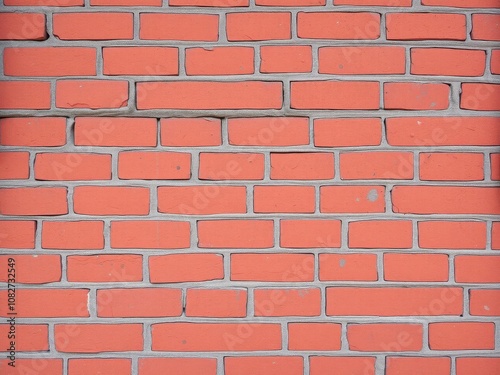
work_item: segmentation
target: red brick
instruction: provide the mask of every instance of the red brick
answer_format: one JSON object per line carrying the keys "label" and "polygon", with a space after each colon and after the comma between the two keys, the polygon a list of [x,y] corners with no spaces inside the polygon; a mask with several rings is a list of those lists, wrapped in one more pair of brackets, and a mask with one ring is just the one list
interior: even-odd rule
{"label": "red brick", "polygon": [[487,111],[491,110],[495,111],[500,110],[500,84],[474,83],[463,83],[461,87],[460,108],[481,111]]}
{"label": "red brick", "polygon": [[290,316],[319,316],[321,313],[321,292],[319,288],[289,288],[285,289],[254,289],[254,312],[255,316],[273,317]]}
{"label": "red brick", "polygon": [[171,118],[167,119],[161,119],[160,123],[161,133],[161,146],[186,147],[218,146],[222,144],[222,139],[221,120],[213,118]]}
{"label": "red brick", "polygon": [[84,5],[84,0],[4,0],[4,5],[17,6],[40,6],[59,7],[82,6]]}
{"label": "red brick", "polygon": [[[169,0],[169,6],[188,6],[211,7],[245,7],[249,5],[249,0],[230,0],[232,1],[224,0]],[[190,375],[192,374],[187,374]]]}
{"label": "red brick", "polygon": [[493,74],[500,74],[500,50],[496,49],[498,50],[492,50],[491,53],[491,64],[490,69]]}
{"label": "red brick", "polygon": [[90,0],[90,5],[93,6],[153,6],[162,7],[162,0]]}
{"label": "red brick", "polygon": [[380,145],[382,137],[382,126],[380,118],[328,118],[324,119],[314,119],[314,145],[317,147],[337,147],[360,146],[375,146]]}
{"label": "red brick", "polygon": [[0,152],[0,180],[9,180],[28,179],[30,172],[30,154],[27,152]]}
{"label": "red brick", "polygon": [[142,13],[140,15],[140,39],[153,40],[169,40],[192,41],[218,41],[219,15],[202,14]]}
{"label": "red brick", "polygon": [[443,181],[478,181],[484,179],[484,165],[483,154],[477,153],[420,153],[420,180]]}
{"label": "red brick", "polygon": [[343,180],[368,179],[413,179],[413,154],[408,152],[378,151],[380,152],[362,152],[340,153],[340,175]]}
{"label": "red brick", "polygon": [[43,221],[42,228],[42,248],[47,249],[80,250],[95,250],[104,249],[104,222],[100,221]]}
{"label": "red brick", "polygon": [[67,76],[96,76],[96,48],[62,47],[28,48],[6,48],[4,51],[4,74],[8,76],[20,76],[31,77],[56,76],[60,77]]}
{"label": "red brick", "polygon": [[316,39],[328,39],[347,40],[351,39],[358,40],[372,40],[380,38],[380,15],[376,13],[360,12],[356,13],[338,12],[299,12],[297,18],[297,34],[299,38]]}
{"label": "red brick", "polygon": [[198,246],[201,248],[269,248],[273,246],[274,240],[274,228],[272,220],[233,220],[229,219],[227,220],[210,220],[198,221]]}
{"label": "red brick", "polygon": [[412,4],[412,0],[334,0],[334,5],[344,5],[377,6],[381,6],[402,7],[410,7]]}
{"label": "red brick", "polygon": [[413,236],[412,222],[408,220],[366,220],[364,221],[353,221],[349,223],[349,230],[348,235],[350,248],[384,248],[397,249],[412,248]]}
{"label": "red brick", "polygon": [[300,282],[313,281],[314,277],[314,258],[313,254],[285,254],[275,253],[271,254],[231,254],[231,281],[251,281]]}
{"label": "red brick", "polygon": [[157,145],[157,120],[153,118],[101,117],[77,117],[75,120],[75,146],[108,146],[112,147],[117,146],[130,147],[141,146],[145,147]]}
{"label": "red brick", "polygon": [[447,109],[449,105],[450,86],[448,84],[434,83],[417,83],[395,82],[384,83],[384,105],[385,109],[423,110],[436,110]]}
{"label": "red brick", "polygon": [[471,38],[474,40],[479,40],[496,41],[500,40],[500,15],[496,14],[472,14],[472,29]]}
{"label": "red brick", "polygon": [[67,257],[67,278],[69,282],[127,282],[142,281],[142,255],[137,255],[112,254],[108,255],[73,255]]}
{"label": "red brick", "polygon": [[[0,13],[0,40],[46,40],[48,36],[46,32],[46,18],[44,14],[40,13],[28,13],[7,12],[3,13]],[[4,4],[6,5],[10,5],[8,0]],[[4,55],[6,51],[4,50]]]}
{"label": "red brick", "polygon": [[120,179],[167,180],[188,180],[191,176],[191,155],[188,153],[166,152],[149,152],[127,151],[121,151],[118,157],[118,175]]}
{"label": "red brick", "polygon": [[388,40],[466,40],[466,18],[464,14],[428,13],[389,13],[386,18],[386,31]]}
{"label": "red brick", "polygon": [[112,221],[110,234],[111,236],[111,248],[134,249],[174,249],[189,248],[190,244],[190,226],[189,222],[181,221],[157,221],[143,220],[141,221],[131,220],[125,221]]}
{"label": "red brick", "polygon": [[218,254],[174,254],[170,255],[149,256],[149,261],[150,283],[157,283],[192,282],[214,280],[219,280],[223,278],[224,274],[223,257]]}
{"label": "red brick", "polygon": [[241,75],[254,73],[254,49],[251,47],[216,47],[214,48],[190,48],[186,49],[186,75]]}
{"label": "red brick", "polygon": [[[250,351],[277,350],[281,349],[281,327],[279,324],[251,323],[245,324],[245,330],[242,332],[242,325],[235,323],[177,323],[161,323],[152,325],[152,351],[165,351],[170,352],[174,351],[191,352],[216,351]],[[252,334],[248,336],[248,330],[251,330]]]}
{"label": "red brick", "polygon": [[40,180],[58,181],[99,180],[110,180],[112,172],[111,159],[111,155],[107,154],[87,153],[37,153],[34,165],[35,179]]}
{"label": "red brick", "polygon": [[436,214],[440,213],[453,214],[500,214],[500,189],[495,187],[445,186],[395,186],[392,190],[393,211],[397,213]]}
{"label": "red brick", "polygon": [[0,109],[51,109],[51,101],[50,82],[30,81],[0,81]]}
{"label": "red brick", "polygon": [[[186,375],[217,375],[217,358],[187,358],[159,357],[152,357],[150,358],[139,358],[139,375],[156,375],[160,371],[166,374],[172,374],[179,371]],[[170,5],[172,5],[172,0],[171,0]],[[191,1],[198,1],[196,0],[188,0]],[[210,0],[213,1],[220,1],[218,0]],[[175,0],[178,2],[182,0]]]}
{"label": "red brick", "polygon": [[128,289],[122,288],[120,289],[101,289],[97,290],[97,316],[102,317],[116,318],[137,317],[163,317],[180,316],[182,313],[182,290],[178,289],[156,288],[140,288]]}
{"label": "red brick", "polygon": [[254,212],[259,213],[313,213],[315,210],[315,186],[271,186],[254,186]]}
{"label": "red brick", "polygon": [[381,213],[385,212],[385,188],[382,186],[358,185],[360,186],[320,186],[320,212],[325,213]]}
{"label": "red brick", "polygon": [[306,46],[294,45],[292,46],[261,46],[260,49],[260,73],[308,73],[312,71],[312,46]]}
{"label": "red brick", "polygon": [[250,146],[292,146],[305,145],[309,144],[309,128],[308,119],[303,117],[260,117],[256,118],[228,118],[228,125],[229,142],[231,145]]}
{"label": "red brick", "polygon": [[224,357],[224,367],[226,375],[251,375],[255,374],[264,375],[302,375],[304,366],[302,357],[296,356],[263,356],[259,357]]}
{"label": "red brick", "polygon": [[455,256],[455,281],[461,283],[500,283],[500,275],[498,271],[500,264],[500,256],[492,255],[479,256],[469,255]]}
{"label": "red brick", "polygon": [[53,33],[56,38],[63,40],[118,40],[122,39],[129,40],[133,39],[133,13],[127,13],[89,12],[80,12],[78,13],[55,13],[53,16]]}
{"label": "red brick", "polygon": [[176,81],[174,82],[137,82],[137,109],[144,109],[216,109],[280,109],[282,105],[282,82],[249,81],[229,82],[197,81]]}
{"label": "red brick", "polygon": [[326,5],[326,0],[256,0],[256,5],[265,6],[292,6],[296,7],[311,6],[322,6]]}
{"label": "red brick", "polygon": [[386,360],[387,375],[397,375],[401,374],[410,375],[449,375],[451,370],[451,359],[448,357],[388,357]]}
{"label": "red brick", "polygon": [[[144,347],[143,340],[143,324],[56,324],[54,330],[56,339],[55,346],[57,351],[68,353],[89,353],[112,352],[142,351]],[[66,340],[61,339],[57,341],[57,337],[66,337],[71,334],[70,339]]]}
{"label": "red brick", "polygon": [[0,223],[0,248],[23,249],[34,249],[35,241],[36,221],[28,221],[22,220],[10,221],[2,220]]}
{"label": "red brick", "polygon": [[162,213],[193,215],[225,214],[234,213],[247,213],[246,200],[246,187],[242,186],[224,186],[218,185],[214,186],[206,185],[198,185],[196,186],[160,186],[158,189],[158,211]]}
{"label": "red brick", "polygon": [[0,119],[0,144],[4,146],[18,146],[41,147],[63,146],[66,142],[66,119],[59,117],[23,117],[21,118],[4,118]]}
{"label": "red brick", "polygon": [[500,6],[499,0],[422,0],[422,5],[435,6],[457,7],[460,8],[495,8]]}
{"label": "red brick", "polygon": [[63,215],[68,213],[67,192],[67,188],[63,187],[20,187],[16,188],[4,188],[0,189],[0,200],[2,204],[0,208],[1,215],[34,215],[38,216],[43,215]]}
{"label": "red brick", "polygon": [[423,329],[421,324],[348,324],[347,337],[349,344],[349,349],[353,351],[397,352],[418,351],[422,350],[422,343]]}
{"label": "red brick", "polygon": [[500,180],[500,153],[496,154],[490,154],[490,168],[491,166],[490,176],[491,180],[495,180],[496,181]]}
{"label": "red brick", "polygon": [[291,38],[291,13],[285,12],[274,12],[270,13],[264,12],[247,12],[243,13],[227,13],[226,18],[227,39],[230,41],[251,41],[274,40],[283,40]]}
{"label": "red brick", "polygon": [[494,323],[467,322],[443,322],[441,323],[429,323],[429,346],[431,350],[470,350],[495,349],[495,327]]}
{"label": "red brick", "polygon": [[199,169],[199,178],[203,180],[260,180],[264,178],[264,154],[250,153],[208,153],[200,152]]}
{"label": "red brick", "polygon": [[306,220],[280,220],[280,246],[286,248],[339,248],[341,245],[341,224],[340,220],[320,220],[308,219]]}
{"label": "red brick", "polygon": [[245,317],[247,312],[247,293],[246,289],[205,289],[191,288],[187,289],[186,300],[185,315],[191,317],[207,317],[230,318]]}
{"label": "red brick", "polygon": [[500,316],[500,289],[471,289],[469,293],[470,314],[476,316]]}
{"label": "red brick", "polygon": [[127,106],[128,102],[128,82],[123,80],[122,81],[110,80],[60,80],[56,82],[56,107],[69,109],[78,108],[88,108],[92,109],[109,108],[119,108]]}
{"label": "red brick", "polygon": [[461,288],[415,287],[410,288],[404,287],[367,287],[363,288],[349,287],[331,287],[326,290],[327,307],[325,314],[335,316],[432,316],[461,315],[463,311],[462,298],[463,292]]}
{"label": "red brick", "polygon": [[340,75],[361,74],[404,74],[406,69],[405,64],[405,49],[401,47],[386,46],[388,47],[325,47],[319,48],[319,73]]}
{"label": "red brick", "polygon": [[[20,352],[49,351],[48,332],[48,325],[42,324],[37,325],[17,324],[15,332],[15,345],[16,351]],[[0,344],[3,352],[7,352],[10,345],[9,332],[10,334],[10,324],[0,324]]]}
{"label": "red brick", "polygon": [[150,193],[149,188],[128,186],[78,186],[74,188],[74,209],[75,213],[86,215],[145,215],[149,214],[149,197]]}
{"label": "red brick", "polygon": [[458,76],[481,76],[485,73],[486,59],[486,52],[482,50],[450,49],[445,48],[411,48],[411,74],[419,75]]}
{"label": "red brick", "polygon": [[500,248],[500,222],[494,222],[492,223],[491,242],[491,248],[494,250],[499,250]]}
{"label": "red brick", "polygon": [[350,375],[358,373],[361,374],[366,373],[366,375],[373,375],[375,370],[375,357],[371,357],[351,356],[347,357],[331,356],[310,356],[310,375],[332,375],[332,370],[335,369],[335,375]]}
{"label": "red brick", "polygon": [[[11,254],[7,255],[0,255],[0,263],[7,265],[10,258],[15,259],[16,269],[16,282],[26,284],[42,284],[46,283],[57,282],[61,280],[61,259],[60,255],[38,255]],[[0,277],[1,282],[8,282],[8,275],[6,271]]]}
{"label": "red brick", "polygon": [[[20,370],[34,373],[38,375],[63,375],[63,359],[44,358],[41,366],[40,363],[40,357],[33,358],[16,358],[16,367],[13,367],[8,364],[11,362],[9,359],[0,359],[0,369],[3,375],[18,375]],[[6,0],[5,3],[5,4],[10,0]],[[49,0],[54,1],[56,0]]]}
{"label": "red brick", "polygon": [[132,360],[128,358],[72,358],[68,360],[68,375],[80,375],[99,374],[99,372],[104,374],[125,375],[131,375],[131,370]]}
{"label": "red brick", "polygon": [[288,349],[294,351],[333,351],[341,349],[341,325],[336,323],[323,323],[306,322],[302,323],[288,323]]}
{"label": "red brick", "polygon": [[479,370],[482,375],[496,375],[500,370],[500,357],[464,357],[456,359],[456,367],[457,375],[473,375],[478,373]]}
{"label": "red brick", "polygon": [[377,254],[352,254],[354,253],[344,254],[325,253],[319,255],[319,279],[322,281],[375,281],[378,279],[377,263]]}
{"label": "red brick", "polygon": [[419,246],[423,248],[440,249],[486,249],[486,222],[472,221],[422,221],[418,223],[419,242]]}
{"label": "red brick", "polygon": [[291,83],[291,108],[297,109],[379,109],[379,82],[350,81],[296,81]]}
{"label": "red brick", "polygon": [[388,143],[393,146],[410,146],[414,147],[429,146],[489,146],[500,145],[500,119],[493,117],[482,117],[480,122],[477,121],[477,117],[406,117],[404,118],[390,118],[386,120],[387,134]]}
{"label": "red brick", "polygon": [[[48,289],[24,289],[16,288],[16,318],[53,318],[57,317],[61,318],[66,317],[89,317],[89,313],[87,304],[89,289],[56,289],[52,288]],[[0,310],[0,316],[7,317],[8,312],[7,305],[7,289],[0,291],[0,299],[2,303]]]}
{"label": "red brick", "polygon": [[409,282],[443,282],[448,281],[449,277],[448,270],[449,266],[448,261],[448,256],[445,254],[408,254],[386,253],[383,258],[384,262],[384,280],[388,281]]}
{"label": "red brick", "polygon": [[319,180],[332,179],[334,176],[334,157],[333,153],[314,153],[271,153],[270,157],[271,161],[271,165],[270,178],[276,180]]}
{"label": "red brick", "polygon": [[107,47],[103,48],[103,73],[106,75],[138,75],[142,76],[147,75],[178,75],[179,71],[178,62],[178,48],[156,47],[146,46],[148,47]]}

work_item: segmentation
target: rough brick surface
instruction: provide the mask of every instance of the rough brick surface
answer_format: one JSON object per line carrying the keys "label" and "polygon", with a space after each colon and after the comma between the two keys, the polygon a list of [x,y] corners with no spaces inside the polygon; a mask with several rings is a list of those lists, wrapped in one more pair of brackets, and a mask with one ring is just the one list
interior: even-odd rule
{"label": "rough brick surface", "polygon": [[500,53],[500,0],[1,0],[0,19],[0,307],[0,375],[500,375]]}

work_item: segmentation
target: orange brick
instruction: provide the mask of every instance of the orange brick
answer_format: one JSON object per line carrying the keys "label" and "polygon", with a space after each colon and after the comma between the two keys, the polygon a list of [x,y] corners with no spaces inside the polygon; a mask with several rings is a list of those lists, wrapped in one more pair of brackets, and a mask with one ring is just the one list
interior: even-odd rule
{"label": "orange brick", "polygon": [[323,213],[366,213],[385,212],[385,188],[381,186],[359,185],[361,186],[320,186],[320,211]]}
{"label": "orange brick", "polygon": [[389,13],[386,18],[386,31],[388,40],[466,40],[466,18],[464,14],[428,13]]}
{"label": "orange brick", "polygon": [[[44,359],[43,368],[40,365],[40,360],[39,356],[34,358],[16,358],[16,367],[13,367],[8,364],[11,362],[9,359],[0,359],[0,369],[3,375],[17,375],[20,373],[18,371],[20,367],[24,370],[34,372],[38,375],[63,375],[63,359],[52,359],[50,358]],[[4,5],[7,5],[8,0],[6,0]],[[56,1],[54,0],[46,0],[49,1]],[[38,5],[38,2],[35,3]]]}
{"label": "orange brick", "polygon": [[319,255],[319,279],[322,281],[375,281],[378,279],[377,263],[377,254],[352,254],[354,253],[344,254],[325,253]]}
{"label": "orange brick", "polygon": [[448,261],[448,256],[445,254],[406,254],[386,253],[383,258],[384,264],[384,280],[389,281],[412,282],[444,282],[449,280],[448,270],[449,266]]}
{"label": "orange brick", "polygon": [[395,47],[390,46],[386,47],[325,47],[319,48],[319,73],[340,75],[361,74],[404,74],[406,69],[405,64],[405,49],[402,47]]}
{"label": "orange brick", "polygon": [[226,375],[250,375],[254,374],[267,375],[301,375],[304,367],[303,358],[298,356],[263,356],[259,357],[224,357],[224,367]]}
{"label": "orange brick", "polygon": [[318,220],[308,219],[306,220],[280,220],[280,246],[286,248],[339,248],[341,245],[341,222],[338,220]]}
{"label": "orange brick", "polygon": [[160,186],[158,189],[158,212],[167,213],[191,215],[225,214],[234,213],[247,213],[246,200],[246,187],[242,186],[224,186],[218,185],[214,186],[206,185],[199,185],[195,186]]}
{"label": "orange brick", "polygon": [[186,316],[193,317],[207,317],[230,318],[245,317],[247,312],[247,293],[246,289],[205,289],[191,288],[187,290],[186,299],[186,306],[185,310]]}
{"label": "orange brick", "polygon": [[140,281],[143,279],[142,274],[142,255],[133,255],[113,254],[111,255],[73,255],[67,257],[67,279],[71,282],[129,282]]}
{"label": "orange brick", "polygon": [[291,38],[291,13],[283,12],[274,12],[270,13],[264,12],[247,12],[243,13],[228,13],[226,16],[227,40],[232,41],[250,41],[273,40],[283,40]]}
{"label": "orange brick", "polygon": [[4,118],[0,119],[0,144],[6,146],[50,147],[53,146],[63,146],[66,142],[66,119],[61,117],[19,117],[17,118]]}
{"label": "orange brick", "polygon": [[185,180],[190,178],[191,174],[191,155],[188,153],[166,152],[154,152],[122,151],[118,157],[118,175],[120,179],[166,180]]}
{"label": "orange brick", "polygon": [[411,48],[411,74],[419,75],[458,76],[483,76],[486,64],[486,52],[482,50],[450,49],[443,48]]}
{"label": "orange brick", "polygon": [[208,220],[198,221],[198,246],[202,248],[269,248],[273,246],[274,240],[274,229],[272,220],[229,220]]}
{"label": "orange brick", "polygon": [[387,375],[396,375],[400,374],[413,375],[426,375],[430,374],[437,375],[446,375],[450,374],[451,368],[451,359],[448,357],[388,357],[386,360]]}
{"label": "orange brick", "polygon": [[[161,357],[139,358],[139,375],[156,375],[160,370],[164,373],[174,373],[180,371],[186,375],[217,375],[217,358],[176,358],[170,357]],[[185,0],[174,0],[178,3]],[[188,0],[192,2],[202,0]],[[171,0],[169,5],[173,5]]]}
{"label": "orange brick", "polygon": [[455,256],[455,281],[462,283],[500,283],[500,275],[498,272],[500,265],[500,256],[492,255],[479,256],[469,255]]}
{"label": "orange brick", "polygon": [[254,312],[255,316],[262,316],[266,317],[273,316],[319,316],[321,312],[321,292],[319,288],[289,288],[285,289],[255,289],[254,294]]}
{"label": "orange brick", "polygon": [[288,323],[288,349],[294,351],[333,351],[341,349],[341,325],[334,323],[306,323]]}
{"label": "orange brick", "polygon": [[329,119],[314,119],[314,145],[317,147],[337,147],[360,146],[373,146],[380,145],[382,137],[382,127],[381,120],[377,118],[333,118]]}
{"label": "orange brick", "polygon": [[97,290],[97,315],[100,317],[117,318],[134,317],[163,317],[180,316],[182,313],[182,290],[178,289],[154,288],[140,288],[128,289],[122,288],[120,289],[101,289]]}
{"label": "orange brick", "polygon": [[349,223],[348,239],[350,248],[390,248],[395,249],[412,248],[413,236],[412,222],[407,220],[366,220],[364,221],[353,221]]}
{"label": "orange brick", "polygon": [[[16,269],[16,282],[26,284],[42,284],[46,283],[57,282],[61,280],[61,255],[31,255],[9,254],[7,255],[0,255],[0,262],[7,265],[10,258],[15,259]],[[0,277],[0,281],[7,283],[8,279],[8,275],[5,271]]]}
{"label": "orange brick", "polygon": [[[15,345],[16,351],[20,352],[49,351],[48,332],[48,325],[42,324],[37,325],[17,324],[15,332]],[[7,352],[10,345],[9,332],[10,334],[10,324],[0,324],[0,344],[2,348],[2,351]]]}
{"label": "orange brick", "polygon": [[92,109],[109,108],[119,108],[127,106],[128,100],[128,81],[104,80],[81,80],[60,80],[56,82],[56,107],[61,108],[88,108]]}
{"label": "orange brick", "polygon": [[420,161],[420,179],[424,180],[439,181],[476,181],[484,179],[484,165],[483,154],[477,153],[443,153],[420,153],[419,157]]}
{"label": "orange brick", "polygon": [[93,6],[155,6],[162,7],[162,0],[90,0],[90,5]]}
{"label": "orange brick", "polygon": [[470,221],[471,222],[462,221],[422,221],[418,223],[419,241],[419,246],[423,248],[440,249],[486,249],[486,222]]}
{"label": "orange brick", "polygon": [[65,40],[129,40],[133,39],[133,13],[127,13],[88,12],[80,12],[78,13],[55,13],[53,16],[53,33],[58,39]]}
{"label": "orange brick", "polygon": [[17,188],[4,188],[0,189],[0,200],[2,204],[0,207],[0,213],[4,215],[57,215],[63,215],[68,213],[67,188],[63,187],[19,187]]}
{"label": "orange brick", "polygon": [[245,7],[249,5],[249,0],[233,0],[229,1],[225,0],[169,0],[169,6],[188,6],[211,7]]}
{"label": "orange brick", "polygon": [[107,154],[87,153],[37,153],[34,165],[35,179],[39,180],[60,181],[97,180],[110,180],[112,172],[111,159],[111,155]]}
{"label": "orange brick", "polygon": [[413,154],[406,152],[388,152],[381,151],[377,152],[362,152],[340,153],[340,175],[343,180],[364,179],[413,179]]}
{"label": "orange brick", "polygon": [[150,193],[149,188],[128,186],[78,186],[74,188],[74,212],[85,215],[147,215],[149,212],[149,197]]}
{"label": "orange brick", "polygon": [[[4,5],[15,6],[21,6],[19,5],[28,6],[40,6],[57,7],[84,6],[84,0],[4,0]],[[52,361],[55,362],[60,362],[58,361]]]}
{"label": "orange brick", "polygon": [[0,223],[0,248],[23,249],[34,249],[35,241],[36,221],[30,221],[20,220],[12,221],[2,220]]}
{"label": "orange brick", "polygon": [[494,323],[465,322],[444,322],[442,323],[429,323],[429,346],[431,350],[470,350],[495,349],[495,327]]}
{"label": "orange brick", "polygon": [[199,168],[199,178],[203,180],[260,180],[264,178],[264,155],[255,153],[204,153],[200,153]]}
{"label": "orange brick", "polygon": [[482,375],[493,375],[497,374],[500,369],[500,357],[463,357],[456,359],[456,367],[457,375],[470,375],[477,374],[479,370]]}
{"label": "orange brick", "polygon": [[9,180],[28,179],[30,172],[29,160],[30,156],[28,152],[0,152],[0,180]]}
{"label": "orange brick", "polygon": [[469,293],[470,314],[476,316],[500,316],[500,289],[472,289]]}
{"label": "orange brick", "polygon": [[463,8],[488,8],[492,7],[495,8],[500,5],[498,0],[422,0],[422,5],[437,6],[441,6]]}
{"label": "orange brick", "polygon": [[374,374],[376,357],[348,356],[350,357],[330,356],[310,356],[310,375],[330,375],[333,368],[338,373],[335,375],[349,375],[366,372],[366,375]]}
{"label": "orange brick", "polygon": [[250,47],[217,47],[215,48],[188,48],[186,51],[186,75],[241,75],[254,73],[254,49]]}
{"label": "orange brick", "polygon": [[472,14],[472,29],[471,38],[474,40],[479,40],[496,41],[500,40],[500,16],[496,14]]}
{"label": "orange brick", "polygon": [[293,46],[260,46],[260,53],[261,58],[260,67],[260,73],[308,73],[312,71],[312,46],[301,46],[295,45]]}
{"label": "orange brick", "polygon": [[462,86],[460,100],[460,108],[481,111],[485,111],[494,110],[492,111],[500,110],[500,84],[474,83],[463,83]]}
{"label": "orange brick", "polygon": [[313,213],[315,210],[315,186],[293,186],[254,186],[254,212],[259,213]]}
{"label": "orange brick", "polygon": [[51,109],[51,101],[50,82],[30,81],[0,81],[0,109]]}
{"label": "orange brick", "polygon": [[436,110],[447,109],[449,105],[450,86],[446,84],[436,83],[422,83],[390,82],[384,84],[384,105],[385,109],[423,110]]}
{"label": "orange brick", "polygon": [[189,248],[190,244],[190,226],[189,222],[181,221],[153,221],[149,220],[145,221],[128,220],[126,221],[112,221],[110,234],[111,236],[111,248],[134,249],[174,249]]}
{"label": "orange brick", "polygon": [[422,350],[423,332],[422,324],[348,324],[347,337],[349,344],[349,349],[354,351],[398,352],[418,351]]}
{"label": "orange brick", "polygon": [[326,0],[256,0],[256,5],[265,6],[297,6],[295,7],[301,6],[299,7],[308,6],[321,6],[326,5]]}
{"label": "orange brick", "polygon": [[491,243],[491,248],[495,250],[499,250],[500,248],[500,222],[493,222],[492,224]]}
{"label": "orange brick", "polygon": [[315,39],[360,40],[373,40],[380,38],[380,15],[376,13],[361,12],[357,13],[331,12],[299,12],[297,18],[297,34],[299,38]]}
{"label": "orange brick", "polygon": [[309,130],[308,119],[303,117],[259,117],[257,118],[228,118],[228,125],[229,142],[231,145],[250,146],[293,146],[309,144]]}
{"label": "orange brick", "polygon": [[100,221],[43,221],[42,228],[42,248],[47,249],[82,250],[95,250],[104,249],[104,222]]}
{"label": "orange brick", "polygon": [[153,40],[169,40],[192,41],[218,41],[219,15],[202,14],[144,13],[140,13],[140,39]]}
{"label": "orange brick", "polygon": [[[46,18],[44,14],[40,13],[28,13],[7,12],[3,13],[0,13],[0,40],[47,40],[46,25]],[[4,4],[6,5],[10,5],[8,0]],[[6,50],[8,49],[4,49],[4,57]]]}
{"label": "orange brick", "polygon": [[160,123],[161,133],[161,146],[186,147],[217,146],[222,144],[222,139],[221,120],[213,118],[171,118],[167,119],[161,119]]}
{"label": "orange brick", "polygon": [[103,73],[106,75],[138,75],[142,76],[147,75],[178,75],[179,71],[178,62],[178,49],[166,47],[151,47],[107,47],[103,48]]}
{"label": "orange brick", "polygon": [[461,315],[463,311],[462,288],[414,287],[410,288],[404,287],[379,287],[375,288],[337,287],[331,287],[326,289],[327,315],[338,316],[432,316]]}
{"label": "orange brick", "polygon": [[[132,360],[128,358],[72,358],[68,360],[68,375],[85,375],[102,372],[117,375],[131,375]],[[93,0],[94,4],[95,0]]]}
{"label": "orange brick", "polygon": [[218,254],[173,254],[169,255],[150,256],[149,261],[150,283],[192,282],[214,280],[219,280],[223,278],[224,274],[223,257]]}
{"label": "orange brick", "polygon": [[334,176],[334,155],[331,153],[271,153],[271,168],[270,175],[271,179],[280,180],[319,180],[332,179]]}

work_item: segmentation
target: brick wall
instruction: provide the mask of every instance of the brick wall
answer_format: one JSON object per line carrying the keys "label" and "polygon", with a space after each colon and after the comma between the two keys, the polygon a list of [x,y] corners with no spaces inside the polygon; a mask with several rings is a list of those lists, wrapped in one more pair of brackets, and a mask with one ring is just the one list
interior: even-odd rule
{"label": "brick wall", "polygon": [[[496,375],[500,374],[500,253],[500,118],[499,0],[3,0],[0,21],[3,60],[0,84],[0,248],[0,370],[1,374],[68,375]],[[7,338],[12,329],[11,311],[15,311],[15,340]],[[15,367],[8,354],[14,341]],[[16,293],[6,287],[10,277]]]}

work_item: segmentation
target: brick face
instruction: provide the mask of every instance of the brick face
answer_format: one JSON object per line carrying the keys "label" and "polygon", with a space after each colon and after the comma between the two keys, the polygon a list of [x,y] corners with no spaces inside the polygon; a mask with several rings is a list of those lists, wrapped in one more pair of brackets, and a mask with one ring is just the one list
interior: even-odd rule
{"label": "brick face", "polygon": [[[4,286],[0,293],[0,374],[79,375],[178,375],[499,375],[498,319],[500,315],[500,116],[500,65],[498,0],[3,0],[0,15],[0,39],[3,43],[0,76],[0,281]],[[9,338],[11,316],[18,318],[14,345]],[[12,345],[16,350],[16,368],[8,357]]]}

